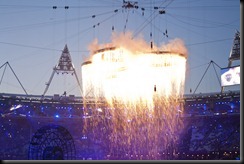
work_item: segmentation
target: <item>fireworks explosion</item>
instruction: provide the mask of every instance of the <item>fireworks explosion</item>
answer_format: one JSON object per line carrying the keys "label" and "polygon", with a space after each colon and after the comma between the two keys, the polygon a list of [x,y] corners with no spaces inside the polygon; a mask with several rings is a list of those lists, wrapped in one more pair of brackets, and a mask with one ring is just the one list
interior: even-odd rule
{"label": "fireworks explosion", "polygon": [[[181,40],[176,39],[165,45],[153,49],[141,38],[131,40],[131,33],[116,35],[114,33],[111,44],[100,46],[94,43],[91,47],[93,54],[90,60],[82,64],[83,93],[85,97],[92,97],[95,101],[93,108],[97,109],[110,122],[104,128],[108,131],[107,136],[109,143],[110,154],[120,159],[125,158],[135,157],[139,159],[146,155],[148,159],[161,159],[160,154],[165,153],[172,155],[176,151],[180,130],[184,129],[178,114],[181,110],[179,99],[182,97],[183,93],[185,79],[186,59],[187,52]],[[97,126],[102,122],[93,118],[93,126]],[[105,103],[100,103],[103,99]]]}

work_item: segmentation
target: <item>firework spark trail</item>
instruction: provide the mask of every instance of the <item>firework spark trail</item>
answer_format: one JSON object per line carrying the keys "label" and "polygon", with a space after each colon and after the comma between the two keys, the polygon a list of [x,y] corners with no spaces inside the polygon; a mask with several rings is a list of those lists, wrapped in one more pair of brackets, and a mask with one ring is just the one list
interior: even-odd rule
{"label": "firework spark trail", "polygon": [[[110,132],[108,136],[110,153],[120,159],[125,157],[130,158],[135,158],[140,159],[141,155],[148,156],[147,159],[160,159],[160,152],[168,152],[172,153],[178,141],[180,132],[183,128],[183,125],[177,114],[180,106],[179,99],[182,97],[184,88],[187,51],[181,40],[175,39],[166,45],[162,45],[159,49],[157,46],[153,52],[148,44],[142,38],[131,40],[131,34],[119,35],[113,34],[112,43],[103,46],[103,48],[94,42],[91,48],[94,52],[89,62],[83,63],[82,68],[83,89],[85,97],[89,96],[94,98],[96,103],[97,101],[105,98],[107,106],[105,110],[104,104],[95,103],[93,108],[103,108],[103,112],[108,116],[110,121],[105,128]],[[97,126],[101,121],[93,119],[93,127]]]}

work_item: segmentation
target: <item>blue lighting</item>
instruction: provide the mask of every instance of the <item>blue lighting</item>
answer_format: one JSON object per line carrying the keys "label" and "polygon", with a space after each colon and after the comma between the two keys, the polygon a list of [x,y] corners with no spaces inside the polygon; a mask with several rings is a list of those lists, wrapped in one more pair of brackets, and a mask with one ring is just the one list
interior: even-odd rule
{"label": "blue lighting", "polygon": [[236,157],[236,160],[240,160],[240,157]]}
{"label": "blue lighting", "polygon": [[54,116],[57,118],[61,117],[57,114]]}

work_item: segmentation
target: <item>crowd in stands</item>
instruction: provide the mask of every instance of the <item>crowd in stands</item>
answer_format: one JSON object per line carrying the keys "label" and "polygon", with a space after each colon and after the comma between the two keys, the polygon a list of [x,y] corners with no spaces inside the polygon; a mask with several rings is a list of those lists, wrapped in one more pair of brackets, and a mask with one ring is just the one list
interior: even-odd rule
{"label": "crowd in stands", "polygon": [[[189,114],[188,117],[182,117],[185,126],[180,138],[176,151],[172,152],[158,152],[156,159],[194,160],[206,160],[210,159],[215,160],[223,160],[230,159],[239,160],[240,156],[240,98],[231,98],[227,99],[217,99],[213,101],[206,101],[206,99],[198,101],[186,101],[185,105],[184,114]],[[27,159],[28,147],[32,133],[31,128],[31,124],[28,120],[28,117],[43,117],[66,118],[81,118],[85,116],[91,116],[94,112],[94,108],[91,106],[86,108],[79,102],[75,102],[69,103],[65,102],[61,103],[54,102],[31,101],[20,101],[17,99],[0,99],[0,136],[0,159],[11,159],[15,158],[20,159]],[[89,145],[90,152],[93,152],[93,156],[89,155],[89,151],[85,152],[83,150],[87,148],[82,141],[81,143],[82,137],[74,137],[77,149],[77,159],[103,159],[107,160],[116,159],[121,159],[140,160],[151,159],[150,155],[146,154],[121,154],[114,156],[106,151],[104,147],[100,148],[95,144],[91,144],[92,140],[91,138],[87,143]],[[93,150],[96,146],[96,150],[101,149],[100,154],[97,151],[95,156]],[[83,144],[84,148],[80,148]]]}

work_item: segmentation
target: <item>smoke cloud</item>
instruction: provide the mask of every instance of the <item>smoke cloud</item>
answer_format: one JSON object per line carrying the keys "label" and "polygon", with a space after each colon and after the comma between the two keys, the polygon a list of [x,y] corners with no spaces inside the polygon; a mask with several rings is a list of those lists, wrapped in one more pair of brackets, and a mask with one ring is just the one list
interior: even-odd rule
{"label": "smoke cloud", "polygon": [[182,54],[187,57],[188,53],[187,48],[186,48],[183,40],[179,38],[176,38],[171,40],[167,43],[163,43],[158,47],[154,44],[152,49],[151,47],[151,43],[146,42],[142,35],[140,35],[137,37],[132,39],[133,35],[133,32],[119,33],[114,32],[111,37],[111,41],[110,43],[100,44],[98,43],[98,39],[94,39],[93,42],[89,44],[88,48],[90,52],[90,57],[96,51],[103,48],[114,47],[123,47],[132,52],[135,54],[139,53],[148,52],[155,51],[153,52],[160,51],[168,51]]}
{"label": "smoke cloud", "polygon": [[164,51],[169,51],[182,54],[186,56],[187,58],[188,53],[187,49],[184,44],[183,40],[178,38],[175,38],[175,39],[168,41],[170,42],[166,44],[162,44],[160,48],[159,49],[159,50]]}

